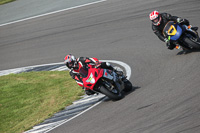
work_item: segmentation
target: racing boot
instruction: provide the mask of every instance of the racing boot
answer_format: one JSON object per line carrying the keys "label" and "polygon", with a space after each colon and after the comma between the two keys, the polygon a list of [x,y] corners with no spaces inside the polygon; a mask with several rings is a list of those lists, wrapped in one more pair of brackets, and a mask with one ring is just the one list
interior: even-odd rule
{"label": "racing boot", "polygon": [[112,67],[113,70],[117,75],[122,76],[123,76],[123,71],[120,70],[122,69],[117,68],[119,69]]}
{"label": "racing boot", "polygon": [[117,75],[122,76],[123,74],[123,72],[121,71],[117,71],[119,70],[114,69],[114,71]]}
{"label": "racing boot", "polygon": [[117,75],[122,76],[123,75],[123,71],[119,70],[116,69],[118,68],[115,68],[111,66],[110,65],[110,69],[114,71]]}
{"label": "racing boot", "polygon": [[124,75],[123,74],[123,72],[116,69],[109,63],[107,62],[102,62],[101,65],[102,68],[105,68],[113,71],[119,75],[120,76]]}
{"label": "racing boot", "polygon": [[191,29],[197,32],[198,28],[199,27],[191,27]]}
{"label": "racing boot", "polygon": [[84,86],[85,93],[88,95],[94,95],[96,93],[88,88],[85,88]]}

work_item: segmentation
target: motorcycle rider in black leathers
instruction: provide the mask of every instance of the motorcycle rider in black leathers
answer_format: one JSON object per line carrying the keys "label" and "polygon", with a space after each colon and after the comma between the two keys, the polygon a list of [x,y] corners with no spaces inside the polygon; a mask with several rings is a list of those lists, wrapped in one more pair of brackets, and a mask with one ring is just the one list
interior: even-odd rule
{"label": "motorcycle rider in black leathers", "polygon": [[[169,21],[173,21],[182,24],[180,25],[185,25],[189,26],[190,25],[188,20],[187,19],[183,19],[179,17],[175,16],[170,15],[172,14],[164,13],[159,13],[158,11],[154,11],[149,14],[149,17],[152,22],[152,29],[154,32],[158,37],[161,41],[165,42],[167,47],[168,47],[168,49],[172,50],[177,46],[171,42],[166,38],[164,36],[162,32],[165,26]],[[197,27],[192,27],[192,29],[196,31],[199,28]]]}
{"label": "motorcycle rider in black leathers", "polygon": [[122,71],[118,71],[113,68],[110,64],[111,63],[105,62],[99,62],[99,60],[98,59],[93,57],[94,58],[84,57],[80,57],[77,59],[71,54],[67,55],[64,59],[65,60],[64,62],[66,66],[70,69],[70,73],[69,71],[71,77],[76,81],[78,85],[82,87],[85,91],[86,94],[89,95],[95,94],[95,92],[89,89],[84,87],[83,84],[82,78],[80,74],[81,73],[79,73],[82,68],[85,69],[86,69],[88,64],[95,65],[96,67],[100,67],[105,69],[109,69],[115,71],[117,74],[122,75],[123,73]]}

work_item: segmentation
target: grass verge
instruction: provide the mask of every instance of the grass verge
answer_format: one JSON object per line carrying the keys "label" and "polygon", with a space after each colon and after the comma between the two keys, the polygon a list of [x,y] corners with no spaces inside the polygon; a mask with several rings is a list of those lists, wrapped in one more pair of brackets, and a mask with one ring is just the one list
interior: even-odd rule
{"label": "grass verge", "polygon": [[40,123],[44,120],[60,110],[69,105],[74,101],[80,98],[80,96],[84,94],[82,90],[69,75],[69,74],[63,71],[62,72],[56,71],[45,71],[41,72],[32,72],[16,74],[12,74],[0,77],[0,133],[20,133],[31,128],[33,126]]}
{"label": "grass verge", "polygon": [[15,1],[17,0],[0,0],[0,5],[4,4]]}

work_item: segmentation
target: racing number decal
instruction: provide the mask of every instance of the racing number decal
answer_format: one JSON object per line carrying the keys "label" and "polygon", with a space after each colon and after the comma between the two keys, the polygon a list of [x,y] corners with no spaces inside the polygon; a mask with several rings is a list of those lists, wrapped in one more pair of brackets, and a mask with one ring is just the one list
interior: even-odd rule
{"label": "racing number decal", "polygon": [[175,35],[177,32],[176,27],[175,29],[174,25],[171,25],[171,26],[168,31],[168,35]]}

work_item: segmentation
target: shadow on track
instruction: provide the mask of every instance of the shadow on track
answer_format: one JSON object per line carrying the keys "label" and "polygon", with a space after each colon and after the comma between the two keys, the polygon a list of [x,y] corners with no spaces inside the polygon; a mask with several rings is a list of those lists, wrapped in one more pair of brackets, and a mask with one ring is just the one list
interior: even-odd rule
{"label": "shadow on track", "polygon": [[200,52],[200,50],[183,50],[179,52],[178,51],[177,55],[184,55],[189,54],[195,52]]}
{"label": "shadow on track", "polygon": [[[138,89],[142,87],[134,86],[132,86],[132,90],[128,92],[123,92],[124,97],[122,98],[123,99],[128,95],[132,93]],[[118,100],[114,100],[107,97],[106,98],[104,101],[105,102],[112,101],[116,102],[114,101],[120,101]],[[121,100],[121,99],[120,99],[120,100]]]}

